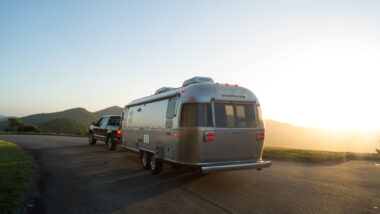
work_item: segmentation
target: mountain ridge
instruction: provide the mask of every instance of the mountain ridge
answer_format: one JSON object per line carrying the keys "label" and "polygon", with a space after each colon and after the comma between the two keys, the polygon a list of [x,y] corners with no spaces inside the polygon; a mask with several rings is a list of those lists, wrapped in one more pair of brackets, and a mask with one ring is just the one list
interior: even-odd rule
{"label": "mountain ridge", "polygon": [[[380,131],[340,131],[328,129],[298,126],[283,122],[272,120],[265,120],[266,125],[265,138],[265,146],[306,149],[333,151],[367,152],[374,153],[375,149],[380,147]],[[39,126],[43,132],[71,134],[84,133],[88,128],[92,122],[97,120],[103,115],[120,115],[123,108],[116,106],[112,106],[92,113],[81,107],[73,108],[58,112],[35,114],[19,118],[23,123]],[[0,130],[7,128],[7,121],[0,121]]]}
{"label": "mountain ridge", "polygon": [[[30,124],[38,126],[41,124],[45,127],[45,130],[49,130],[54,132],[54,130],[47,128],[47,124],[54,125],[50,121],[56,120],[56,122],[63,121],[67,124],[71,124],[77,127],[81,127],[76,122],[80,123],[85,127],[89,127],[92,122],[97,120],[103,115],[120,115],[122,111],[122,108],[117,106],[111,106],[111,107],[94,112],[90,112],[86,109],[82,107],[78,107],[56,112],[46,113],[40,113],[18,118],[21,121],[26,124]],[[3,130],[9,126],[6,120],[4,121],[0,121],[0,130]],[[63,129],[57,124],[56,127],[60,127],[55,133],[60,133],[59,131]],[[71,133],[65,132],[65,134],[74,134],[70,132]]]}

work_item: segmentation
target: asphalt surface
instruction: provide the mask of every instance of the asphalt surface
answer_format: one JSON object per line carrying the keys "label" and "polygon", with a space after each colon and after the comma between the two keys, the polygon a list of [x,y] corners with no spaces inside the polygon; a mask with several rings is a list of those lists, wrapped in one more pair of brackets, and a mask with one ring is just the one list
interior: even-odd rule
{"label": "asphalt surface", "polygon": [[198,171],[172,170],[167,164],[159,177],[141,169],[140,162],[136,154],[119,148],[113,152],[106,151],[105,145],[99,141],[96,146],[90,146],[86,138],[72,137],[20,135],[0,135],[0,139],[11,141],[16,143],[28,151],[34,158],[39,167],[38,189],[32,213],[219,213],[380,213],[380,163],[365,161],[351,161],[342,163],[320,164],[310,164],[275,161],[271,167],[262,171],[250,170],[222,172],[201,176]]}

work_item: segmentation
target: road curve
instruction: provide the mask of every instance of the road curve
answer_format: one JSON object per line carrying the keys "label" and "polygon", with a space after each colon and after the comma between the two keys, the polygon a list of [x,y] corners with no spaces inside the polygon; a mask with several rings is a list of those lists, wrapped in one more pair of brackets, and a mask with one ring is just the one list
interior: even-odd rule
{"label": "road curve", "polygon": [[149,171],[142,171],[137,155],[119,148],[113,152],[106,151],[104,144],[98,142],[96,146],[90,146],[86,138],[72,137],[28,135],[0,135],[0,139],[14,142],[30,152],[34,157],[39,166],[40,178],[38,182],[38,192],[35,207],[32,213],[219,213],[380,213],[380,166],[376,162],[362,161],[354,161],[332,164],[307,164],[275,161],[270,168],[260,171],[252,170],[223,172],[201,176],[198,171],[191,171],[173,170],[167,165],[159,176],[151,175]]}

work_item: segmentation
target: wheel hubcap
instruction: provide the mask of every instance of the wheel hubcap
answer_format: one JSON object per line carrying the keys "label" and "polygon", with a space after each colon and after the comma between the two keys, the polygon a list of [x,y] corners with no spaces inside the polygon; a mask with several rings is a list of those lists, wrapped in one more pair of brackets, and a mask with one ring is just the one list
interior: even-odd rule
{"label": "wheel hubcap", "polygon": [[111,147],[112,143],[110,137],[108,140],[108,145],[107,143],[109,150]]}
{"label": "wheel hubcap", "polygon": [[155,170],[156,163],[155,159],[156,159],[153,155],[151,161],[151,166],[152,170]]}
{"label": "wheel hubcap", "polygon": [[144,168],[146,166],[147,162],[146,157],[146,153],[144,152],[142,156],[142,161]]}

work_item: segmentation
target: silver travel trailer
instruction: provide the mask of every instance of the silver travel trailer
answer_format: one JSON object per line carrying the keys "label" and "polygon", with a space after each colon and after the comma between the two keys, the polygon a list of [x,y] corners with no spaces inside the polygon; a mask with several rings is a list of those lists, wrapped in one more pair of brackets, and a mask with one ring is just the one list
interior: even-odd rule
{"label": "silver travel trailer", "polygon": [[160,88],[154,95],[135,100],[128,104],[123,111],[121,129],[122,147],[140,154],[142,164],[145,169],[151,169],[153,174],[160,173],[164,161],[174,166],[183,165],[197,166],[204,173],[226,170],[243,169],[261,169],[271,166],[271,161],[262,161],[263,146],[265,135],[264,123],[261,115],[260,104],[255,95],[247,89],[236,85],[214,83],[211,78],[201,77],[195,77],[184,82],[181,88]]}

